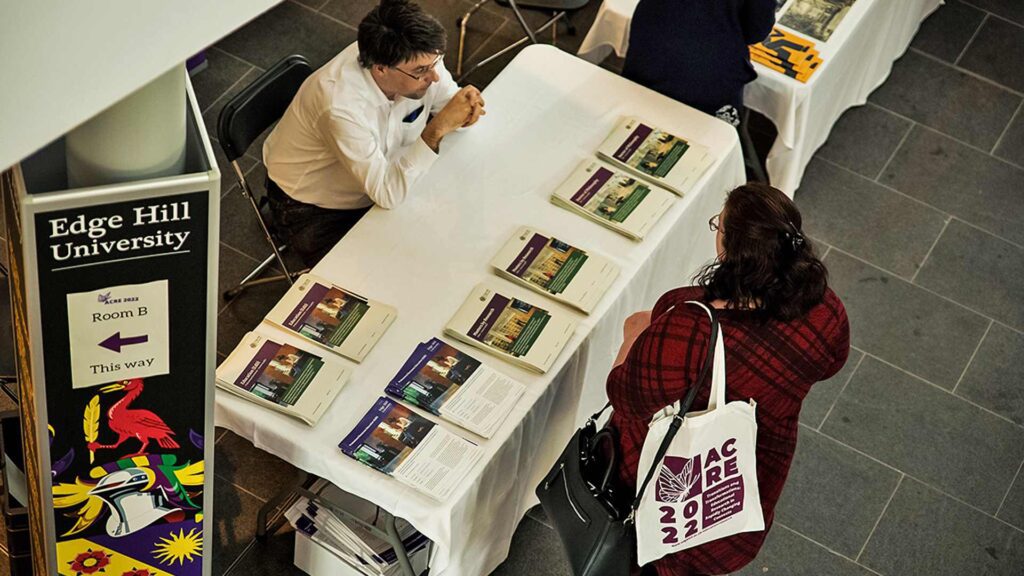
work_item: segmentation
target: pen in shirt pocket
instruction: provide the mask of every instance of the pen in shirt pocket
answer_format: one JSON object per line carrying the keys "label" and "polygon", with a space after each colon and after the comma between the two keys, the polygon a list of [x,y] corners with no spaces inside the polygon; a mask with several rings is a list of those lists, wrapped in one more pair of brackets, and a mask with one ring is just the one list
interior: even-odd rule
{"label": "pen in shirt pocket", "polygon": [[403,123],[410,123],[415,122],[424,110],[424,105],[422,105],[412,111],[402,119]]}

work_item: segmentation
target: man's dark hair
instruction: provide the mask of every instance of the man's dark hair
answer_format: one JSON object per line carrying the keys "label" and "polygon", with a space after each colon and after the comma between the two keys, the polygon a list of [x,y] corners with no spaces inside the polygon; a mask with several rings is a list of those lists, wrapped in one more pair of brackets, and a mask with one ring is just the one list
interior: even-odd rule
{"label": "man's dark hair", "polygon": [[444,27],[432,16],[427,13],[417,4],[404,0],[382,0],[379,5],[373,8],[364,18],[359,25],[357,39],[359,51],[359,62],[365,69],[377,64],[392,67],[422,54],[442,54],[446,48],[446,35]]}
{"label": "man's dark hair", "polygon": [[725,203],[722,219],[724,254],[722,259],[703,268],[697,277],[697,284],[704,288],[706,299],[724,299],[733,307],[753,307],[760,318],[786,321],[801,317],[823,300],[827,284],[827,269],[817,257],[811,243],[802,232],[802,218],[794,203],[781,191],[766,184],[752,182],[731,190]]}

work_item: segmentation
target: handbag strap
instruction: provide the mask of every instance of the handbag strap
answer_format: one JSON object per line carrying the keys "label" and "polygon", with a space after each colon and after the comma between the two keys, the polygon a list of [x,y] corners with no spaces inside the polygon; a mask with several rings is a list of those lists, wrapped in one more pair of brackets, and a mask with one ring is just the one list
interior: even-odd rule
{"label": "handbag strap", "polygon": [[711,322],[711,332],[706,357],[697,380],[688,390],[681,404],[679,411],[673,416],[669,429],[660,446],[641,486],[631,506],[630,512],[624,523],[631,524],[647,487],[680,427],[696,396],[701,386],[707,378],[708,373],[712,366],[714,358],[714,354],[719,333],[719,325],[717,317],[711,309],[694,301],[708,312]]}

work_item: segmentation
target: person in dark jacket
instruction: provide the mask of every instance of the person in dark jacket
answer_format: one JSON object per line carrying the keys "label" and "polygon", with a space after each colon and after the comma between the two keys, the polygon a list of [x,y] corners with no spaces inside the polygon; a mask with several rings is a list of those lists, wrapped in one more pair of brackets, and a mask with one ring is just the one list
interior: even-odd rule
{"label": "person in dark jacket", "polygon": [[669,97],[737,125],[742,107],[744,86],[758,76],[750,63],[748,46],[760,42],[767,37],[775,23],[776,0],[640,0],[631,22],[629,45],[623,69],[623,76]]}
{"label": "person in dark jacket", "polygon": [[[644,573],[660,576],[689,576],[734,573],[755,558],[766,537],[796,449],[800,408],[812,385],[839,372],[849,354],[849,324],[843,303],[827,285],[827,271],[801,230],[801,217],[794,204],[781,191],[764,184],[750,183],[731,191],[722,211],[708,223],[717,234],[718,260],[701,271],[696,286],[678,288],[663,295],[651,311],[638,312],[626,319],[623,344],[607,381],[607,392],[614,411],[609,425],[617,431],[620,455],[618,479],[627,493],[636,494],[639,459],[653,414],[682,397],[696,381],[708,349],[711,325],[703,309],[685,302],[697,299],[716,309],[726,353],[726,401],[755,399],[758,429],[756,443],[757,481],[766,530],[740,533],[668,555],[645,566]],[[708,404],[710,384],[705,381],[698,392],[690,411],[703,410]]]}

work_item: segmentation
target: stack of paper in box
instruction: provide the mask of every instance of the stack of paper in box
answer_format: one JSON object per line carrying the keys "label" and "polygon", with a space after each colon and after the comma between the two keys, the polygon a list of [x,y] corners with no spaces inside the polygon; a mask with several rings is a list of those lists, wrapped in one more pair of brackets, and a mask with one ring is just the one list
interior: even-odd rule
{"label": "stack of paper in box", "polygon": [[577,323],[564,312],[550,312],[519,299],[504,295],[482,284],[473,290],[444,330],[446,335],[493,354],[526,369],[541,373],[547,372],[574,332]]}
{"label": "stack of paper in box", "polygon": [[716,160],[708,148],[631,117],[627,117],[621,120],[598,149],[597,154],[607,161],[646,180],[661,186],[681,196],[688,192]]}
{"label": "stack of paper in box", "polygon": [[620,273],[619,268],[607,258],[585,251],[562,240],[528,227],[520,227],[492,260],[491,264],[498,275],[589,314]]}
{"label": "stack of paper in box", "polygon": [[301,338],[287,334],[265,335],[256,330],[245,335],[237,347],[216,370],[217,387],[260,405],[302,420],[308,424],[315,425],[348,380],[351,372],[338,357],[328,352],[317,349]]}
{"label": "stack of paper in box", "polygon": [[[330,503],[330,507],[323,506],[302,497],[284,514],[301,537],[306,537],[354,569],[353,573],[369,576],[397,576],[402,574],[395,550],[390,543],[370,531],[369,526],[373,526],[383,532],[387,532],[376,506],[371,503],[344,492],[323,480],[318,480],[310,490],[320,494],[323,500]],[[395,524],[407,554],[414,564],[421,563],[425,569],[427,538],[400,517]],[[349,517],[336,513],[333,509],[342,509]],[[337,572],[332,572],[332,576],[337,576]]]}
{"label": "stack of paper in box", "polygon": [[365,298],[334,285],[325,280],[309,274],[303,274],[264,319],[357,362],[361,362],[397,316],[394,308]]}
{"label": "stack of paper in box", "polygon": [[752,61],[759,63],[771,69],[784,74],[801,82],[806,83],[823,62],[813,42],[778,28],[774,28],[767,39],[750,47],[750,53]]}
{"label": "stack of paper in box", "polygon": [[669,208],[674,200],[673,194],[649,183],[641,181],[636,175],[618,169],[599,161],[587,161],[580,165],[555,191],[551,197],[551,202],[596,222],[637,241],[642,240]]}

